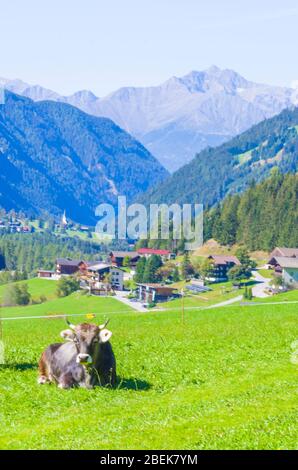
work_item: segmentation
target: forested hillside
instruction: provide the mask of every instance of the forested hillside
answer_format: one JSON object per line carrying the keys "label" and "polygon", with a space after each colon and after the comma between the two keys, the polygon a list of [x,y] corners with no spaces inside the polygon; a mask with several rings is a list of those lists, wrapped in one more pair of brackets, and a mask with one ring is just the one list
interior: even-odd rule
{"label": "forested hillside", "polygon": [[116,203],[118,194],[125,195],[130,201],[138,193],[143,192],[167,176],[167,172],[149,152],[138,142],[108,119],[91,116],[70,105],[52,102],[41,102],[37,103],[9,92],[5,92],[5,104],[0,104],[0,206],[8,210],[21,210],[30,215],[38,215],[43,211],[60,217],[64,209],[73,221],[95,226],[95,209],[99,203]]}
{"label": "forested hillside", "polygon": [[257,185],[253,183],[248,190],[241,195],[228,196],[222,204],[211,210],[205,216],[204,221],[205,239],[215,238],[219,242],[225,245],[237,243],[245,244],[251,250],[270,250],[276,246],[298,247],[298,174],[288,174],[284,175],[274,171],[270,178]]}
{"label": "forested hillside", "polygon": [[252,180],[259,182],[268,177],[272,168],[276,167],[283,173],[298,172],[298,108],[291,110],[286,110],[274,118],[264,121],[219,147],[206,149],[196,156],[192,162],[180,169],[164,182],[148,191],[140,200],[145,203],[203,203],[206,207],[210,207],[221,201],[227,194],[239,193],[245,190]]}
{"label": "forested hillside", "polygon": [[104,97],[98,98],[92,92],[85,90],[77,92],[70,96],[63,96],[37,85],[32,86],[20,80],[4,80],[5,87],[13,92],[26,96],[36,101],[45,100],[62,101],[73,105],[92,115],[108,117],[144,144],[161,163],[172,172],[189,162],[196,153],[209,146],[219,145],[264,119],[277,114],[282,110],[297,102],[296,89],[272,86],[251,82],[231,69],[221,69],[213,65],[208,69],[200,71],[193,71],[182,77],[172,77],[160,85],[148,87],[123,87]]}
{"label": "forested hillside", "polygon": [[97,243],[83,241],[75,238],[61,237],[45,233],[25,234],[11,234],[0,236],[0,269],[24,271],[31,274],[39,268],[50,269],[54,267],[56,257],[71,257],[77,259],[100,259],[104,252],[104,247],[100,247]]}

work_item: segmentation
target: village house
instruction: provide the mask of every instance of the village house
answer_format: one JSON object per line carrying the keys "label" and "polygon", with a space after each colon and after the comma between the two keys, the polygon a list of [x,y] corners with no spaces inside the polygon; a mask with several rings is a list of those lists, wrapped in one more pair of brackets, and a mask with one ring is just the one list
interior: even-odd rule
{"label": "village house", "polygon": [[104,282],[108,274],[110,277],[109,281],[113,290],[124,290],[124,274],[123,270],[117,267],[104,263],[97,263],[95,264],[89,264],[87,270],[86,274],[92,282]]}
{"label": "village house", "polygon": [[57,275],[56,271],[51,270],[47,270],[39,269],[37,273],[37,275],[39,278],[48,279],[57,280],[61,277]]}
{"label": "village house", "polygon": [[56,261],[56,267],[55,271],[39,269],[37,275],[41,278],[56,279],[60,279],[61,276],[69,276],[73,275],[77,273],[82,274],[86,272],[88,265],[85,261],[81,260],[75,260],[68,258],[58,258]]}
{"label": "village house", "polygon": [[223,282],[228,280],[228,271],[233,267],[242,265],[236,256],[216,255],[211,255],[207,258],[212,261],[213,265],[212,273],[208,277],[207,279],[213,282]]}
{"label": "village house", "polygon": [[166,301],[179,296],[177,288],[169,287],[170,286],[163,285],[156,283],[138,283],[138,300],[147,304]]}
{"label": "village house", "polygon": [[87,226],[83,226],[83,225],[79,227],[79,230],[83,232],[87,232],[91,231],[91,228]]}
{"label": "village house", "polygon": [[[100,284],[109,284],[112,290],[124,290],[124,271],[116,266],[109,264],[96,261],[87,262],[82,260],[73,260],[69,258],[60,258],[56,260],[56,270],[44,270],[42,269],[38,270],[38,277],[40,278],[58,280],[63,276],[68,276],[75,275],[80,279],[82,287],[92,289]],[[107,275],[109,275],[109,281],[106,280]]]}
{"label": "village house", "polygon": [[147,258],[150,256],[155,255],[162,256],[160,257],[164,260],[172,259],[175,259],[176,255],[168,250],[164,249],[145,248],[141,248],[137,250],[137,252],[140,256],[144,256]]}
{"label": "village house", "polygon": [[123,265],[124,259],[129,259],[130,268],[131,267],[135,267],[137,263],[140,258],[140,255],[135,251],[113,251],[109,253],[109,257],[110,263],[114,266],[118,267],[122,267]]}
{"label": "village house", "polygon": [[0,222],[0,231],[6,232],[9,233],[30,233],[34,232],[34,227],[28,225],[24,225],[22,221],[16,219],[12,220],[6,219],[1,219]]}
{"label": "village house", "polygon": [[298,288],[298,257],[284,257],[274,256],[270,261],[276,275],[281,276],[283,280],[283,284],[288,287],[294,288]]}
{"label": "village house", "polygon": [[75,260],[68,258],[58,258],[56,261],[56,273],[59,275],[72,275],[79,272],[82,273],[87,271],[88,265],[85,261],[81,260]]}
{"label": "village house", "polygon": [[298,258],[298,248],[288,248],[284,247],[280,248],[281,247],[276,247],[271,253],[269,258],[268,265],[270,268],[275,269],[276,265],[276,257],[294,258]]}

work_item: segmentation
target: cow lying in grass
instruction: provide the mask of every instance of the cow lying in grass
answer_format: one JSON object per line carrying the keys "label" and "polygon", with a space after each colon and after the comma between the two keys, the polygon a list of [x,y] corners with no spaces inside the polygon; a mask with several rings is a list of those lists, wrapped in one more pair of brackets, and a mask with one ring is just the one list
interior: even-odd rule
{"label": "cow lying in grass", "polygon": [[38,384],[44,384],[50,382],[57,383],[60,388],[67,389],[76,386],[88,388],[92,388],[97,385],[102,386],[115,386],[116,382],[116,363],[114,354],[109,340],[113,334],[106,328],[108,321],[104,324],[99,326],[93,324],[85,323],[75,326],[68,322],[69,329],[62,331],[61,336],[68,342],[54,344],[50,345],[43,353],[39,362],[39,373]]}

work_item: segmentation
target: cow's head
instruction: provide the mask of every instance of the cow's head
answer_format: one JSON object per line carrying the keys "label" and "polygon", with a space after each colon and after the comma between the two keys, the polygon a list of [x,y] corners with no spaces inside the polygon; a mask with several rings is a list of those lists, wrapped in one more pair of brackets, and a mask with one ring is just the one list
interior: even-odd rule
{"label": "cow's head", "polygon": [[108,342],[112,335],[112,332],[106,329],[109,320],[103,324],[98,326],[94,324],[84,323],[75,326],[66,320],[70,329],[64,330],[60,333],[63,338],[68,341],[74,342],[76,346],[77,350],[77,357],[76,359],[77,363],[85,364],[87,363],[92,364],[96,349],[99,343],[103,343]]}

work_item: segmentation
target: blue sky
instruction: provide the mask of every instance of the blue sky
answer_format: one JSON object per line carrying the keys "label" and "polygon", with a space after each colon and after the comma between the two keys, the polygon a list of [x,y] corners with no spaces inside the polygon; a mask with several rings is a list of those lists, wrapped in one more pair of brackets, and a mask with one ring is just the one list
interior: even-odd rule
{"label": "blue sky", "polygon": [[181,76],[192,70],[201,70],[213,64],[223,68],[232,68],[251,80],[272,84],[289,85],[298,79],[297,47],[298,43],[298,4],[297,0],[180,0],[16,0],[6,1],[0,0],[0,39],[1,43],[0,76],[7,78],[20,78],[31,83],[37,83],[65,94],[69,94],[80,89],[90,89],[98,95],[102,96],[122,86],[139,86],[156,85],[174,75]]}

